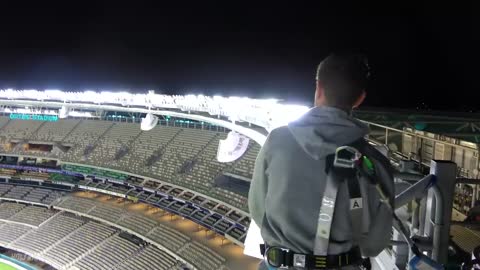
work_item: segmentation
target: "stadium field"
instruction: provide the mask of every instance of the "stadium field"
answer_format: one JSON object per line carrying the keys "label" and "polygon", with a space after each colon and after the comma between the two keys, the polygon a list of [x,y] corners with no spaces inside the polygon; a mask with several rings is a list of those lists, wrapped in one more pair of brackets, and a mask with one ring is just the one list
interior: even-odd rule
{"label": "stadium field", "polygon": [[0,270],[16,270],[18,269],[8,264],[1,262],[0,263]]}
{"label": "stadium field", "polygon": [[9,257],[2,254],[0,254],[0,270],[35,270],[38,269],[34,267]]}

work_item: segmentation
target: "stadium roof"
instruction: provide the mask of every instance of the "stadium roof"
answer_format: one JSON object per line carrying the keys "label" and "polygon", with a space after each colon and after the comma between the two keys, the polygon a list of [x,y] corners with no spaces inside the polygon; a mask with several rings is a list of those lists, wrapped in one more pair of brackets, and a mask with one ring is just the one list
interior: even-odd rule
{"label": "stadium roof", "polygon": [[[14,106],[28,106],[50,108],[87,109],[147,113],[184,118],[207,122],[233,130],[243,134],[263,145],[266,135],[251,128],[236,124],[238,121],[264,128],[268,131],[296,119],[308,110],[308,106],[284,104],[275,99],[253,99],[245,97],[226,97],[216,96],[212,97],[200,95],[168,95],[156,94],[153,90],[145,94],[136,94],[125,92],[94,91],[74,92],[68,92],[57,90],[19,90],[8,89],[0,91],[0,104]],[[210,116],[202,116],[206,113]]]}

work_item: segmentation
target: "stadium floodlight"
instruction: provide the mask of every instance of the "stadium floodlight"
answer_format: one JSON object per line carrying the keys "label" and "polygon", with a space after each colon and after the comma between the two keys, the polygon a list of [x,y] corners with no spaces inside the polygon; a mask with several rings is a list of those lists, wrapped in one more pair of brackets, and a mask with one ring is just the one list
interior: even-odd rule
{"label": "stadium floodlight", "polygon": [[142,118],[141,125],[141,130],[146,131],[148,131],[152,129],[157,125],[158,121],[158,117],[153,115],[152,113],[147,113],[146,117],[144,118]]}
{"label": "stadium floodlight", "polygon": [[[195,95],[170,95],[156,94],[153,90],[143,94],[135,94],[126,92],[98,91],[87,90],[82,92],[74,91],[67,92],[55,89],[48,89],[44,91],[30,90],[0,89],[0,104],[12,105],[24,105],[38,106],[41,101],[48,100],[49,105],[59,108],[66,102],[70,108],[86,108],[108,110],[115,110],[144,113],[154,109],[163,109],[187,111],[192,114],[206,113],[220,117],[224,117],[234,122],[245,122],[265,128],[268,132],[279,126],[285,125],[299,117],[307,111],[309,107],[283,104],[278,99],[255,99],[243,97],[231,97]],[[231,127],[231,122],[227,125],[223,122],[219,123],[232,130],[239,130]],[[214,123],[213,119],[205,119],[206,122]],[[263,141],[255,138],[248,136],[258,142]]]}
{"label": "stadium floodlight", "polygon": [[42,95],[42,99],[60,100],[65,100],[67,93],[60,91],[62,90],[52,89],[48,89],[44,91],[44,95]]}

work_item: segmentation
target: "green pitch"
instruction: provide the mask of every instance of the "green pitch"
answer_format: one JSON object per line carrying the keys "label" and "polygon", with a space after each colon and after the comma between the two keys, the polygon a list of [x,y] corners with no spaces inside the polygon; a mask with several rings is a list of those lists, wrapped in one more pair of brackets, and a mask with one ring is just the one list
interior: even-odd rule
{"label": "green pitch", "polygon": [[4,263],[0,262],[0,270],[16,270],[17,268],[11,266]]}

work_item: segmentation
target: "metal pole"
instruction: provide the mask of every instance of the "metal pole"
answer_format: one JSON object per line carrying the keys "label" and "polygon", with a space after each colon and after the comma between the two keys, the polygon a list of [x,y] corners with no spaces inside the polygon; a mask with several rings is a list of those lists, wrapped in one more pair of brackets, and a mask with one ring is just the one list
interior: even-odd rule
{"label": "metal pole", "polygon": [[447,262],[448,254],[448,247],[450,236],[450,224],[452,212],[454,192],[456,179],[456,164],[450,161],[445,161],[431,160],[430,173],[436,176],[436,182],[433,188],[429,190],[427,202],[427,225],[425,229],[427,234],[433,236],[433,243],[432,258],[438,262],[444,264]]}
{"label": "metal pole", "polygon": [[413,200],[419,198],[423,197],[423,195],[427,189],[429,185],[431,185],[433,177],[432,175],[427,175],[422,179],[417,182],[413,185],[395,197],[395,208],[397,209],[403,206]]}
{"label": "metal pole", "polygon": [[389,146],[388,145],[388,141],[389,129],[386,129],[385,132],[385,145]]}
{"label": "metal pole", "polygon": [[418,234],[424,237],[425,233],[426,213],[426,199],[424,198],[420,200],[419,205],[419,229]]}

